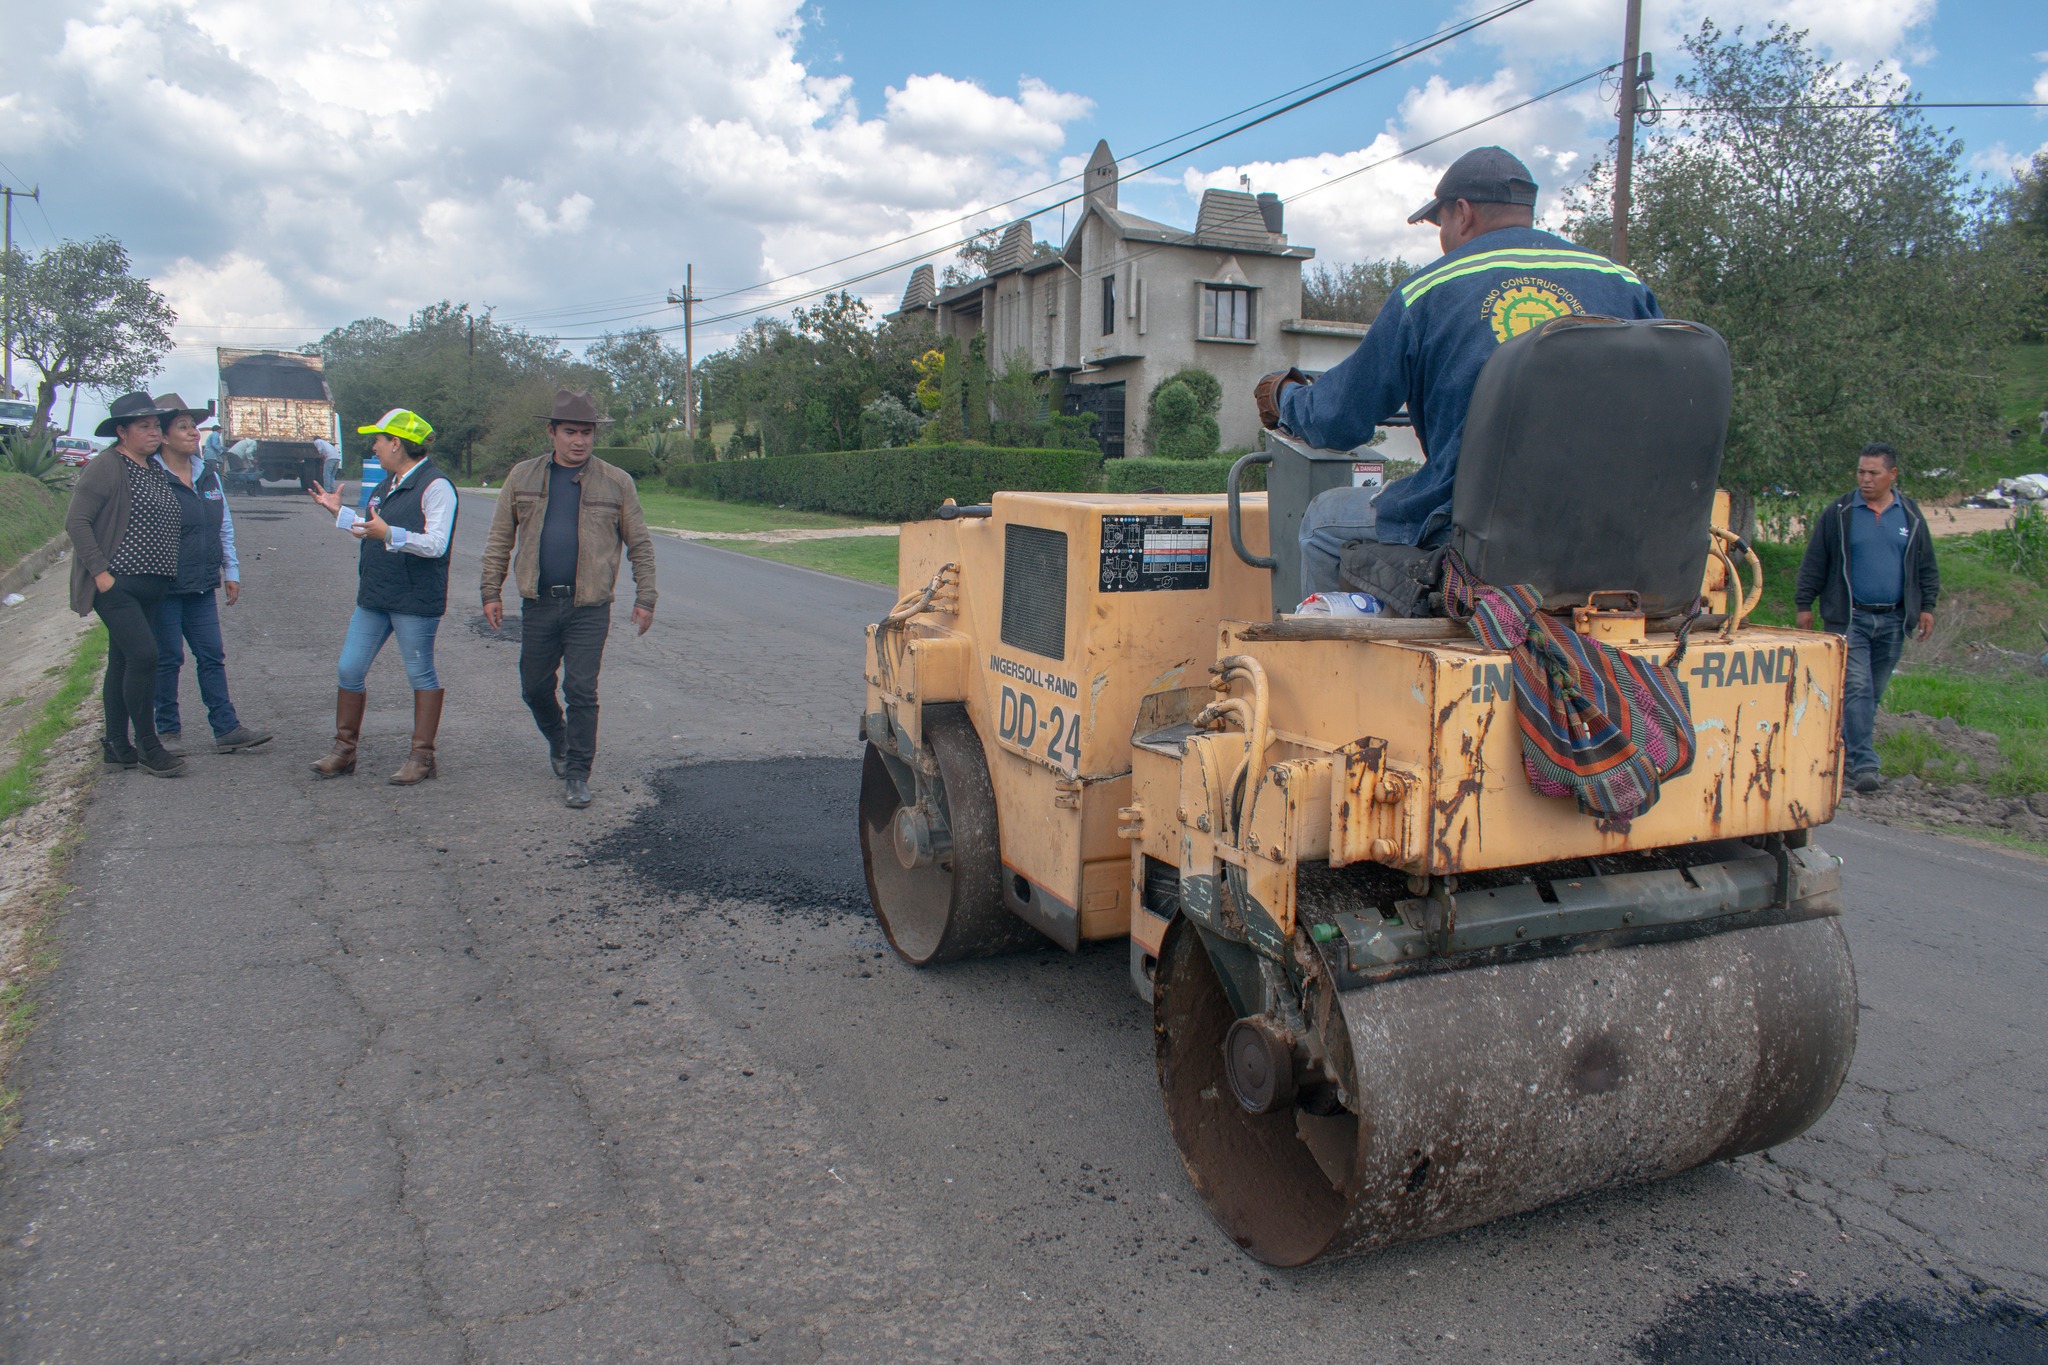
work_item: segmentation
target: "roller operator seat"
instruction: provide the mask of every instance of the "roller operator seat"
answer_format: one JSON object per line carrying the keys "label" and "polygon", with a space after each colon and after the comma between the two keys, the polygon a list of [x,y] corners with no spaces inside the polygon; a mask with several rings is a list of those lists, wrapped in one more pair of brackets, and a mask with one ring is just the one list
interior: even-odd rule
{"label": "roller operator seat", "polygon": [[[1675,319],[1628,320],[1577,314],[1554,320],[1502,345],[1484,367],[1473,391],[1454,483],[1451,546],[1483,583],[1533,585],[1549,610],[1584,604],[1594,592],[1634,590],[1651,618],[1685,611],[1700,594],[1709,549],[1712,510],[1731,406],[1732,377],[1725,341],[1704,325]],[[1345,548],[1343,578],[1371,591],[1372,579],[1395,565],[1376,559],[1414,558],[1413,548],[1359,542]]]}

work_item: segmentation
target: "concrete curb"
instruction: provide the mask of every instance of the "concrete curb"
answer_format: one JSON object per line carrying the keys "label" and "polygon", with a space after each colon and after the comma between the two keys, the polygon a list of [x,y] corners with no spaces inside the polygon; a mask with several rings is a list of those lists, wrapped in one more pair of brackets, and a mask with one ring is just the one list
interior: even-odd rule
{"label": "concrete curb", "polygon": [[22,558],[0,576],[0,594],[15,592],[35,581],[47,568],[63,559],[69,548],[68,534],[60,533],[45,544]]}

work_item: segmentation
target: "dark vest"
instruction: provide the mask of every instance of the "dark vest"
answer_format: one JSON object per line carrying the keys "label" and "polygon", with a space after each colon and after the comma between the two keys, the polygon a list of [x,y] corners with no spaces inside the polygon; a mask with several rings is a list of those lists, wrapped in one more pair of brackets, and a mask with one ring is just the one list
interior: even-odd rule
{"label": "dark vest", "polygon": [[[449,553],[432,559],[388,549],[384,542],[366,538],[359,549],[359,607],[408,615],[439,617],[446,613]],[[395,476],[387,475],[372,493],[372,504],[388,525],[416,533],[425,529],[422,493],[434,480],[445,477],[429,458],[424,460],[394,493]],[[454,518],[450,518],[449,545],[452,551]]]}
{"label": "dark vest", "polygon": [[210,592],[220,587],[225,559],[221,536],[225,513],[224,490],[213,465],[209,462],[201,468],[190,488],[173,475],[169,481],[181,509],[181,536],[177,571],[170,593],[193,594]]}

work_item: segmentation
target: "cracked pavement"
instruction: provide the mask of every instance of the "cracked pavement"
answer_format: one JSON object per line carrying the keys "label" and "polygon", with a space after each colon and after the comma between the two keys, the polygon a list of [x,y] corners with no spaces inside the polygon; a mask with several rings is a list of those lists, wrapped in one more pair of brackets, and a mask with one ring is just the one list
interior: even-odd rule
{"label": "cracked pavement", "polygon": [[1351,1262],[1280,1273],[1245,1259],[1193,1199],[1159,1112],[1147,1012],[1130,993],[1121,946],[916,972],[897,963],[864,913],[663,894],[583,850],[633,825],[660,769],[715,759],[771,784],[795,755],[854,765],[861,627],[888,605],[880,589],[660,537],[661,598],[655,630],[636,640],[620,615],[607,652],[595,807],[567,812],[516,690],[516,645],[478,634],[471,594],[490,503],[467,492],[438,664],[450,691],[437,780],[407,791],[383,783],[402,757],[411,701],[390,650],[373,671],[361,771],[324,784],[305,771],[330,735],[334,660],[354,592],[353,547],[308,504],[277,494],[237,505],[249,591],[225,619],[237,706],[279,739],[235,758],[201,753],[178,784],[109,773],[95,793],[38,1025],[10,1079],[24,1088],[22,1130],[0,1154],[0,1357],[10,1361],[1102,1360],[1619,1359],[1690,1296],[1729,1283],[1849,1305],[1899,1295],[1944,1312],[1977,1291],[2035,1306],[2048,1300],[2048,1209],[2037,994],[2048,949],[2048,866],[1900,831],[1845,822],[1820,837],[1847,860],[1851,934],[1865,1010],[1851,1085],[1815,1131],[1777,1151]]}

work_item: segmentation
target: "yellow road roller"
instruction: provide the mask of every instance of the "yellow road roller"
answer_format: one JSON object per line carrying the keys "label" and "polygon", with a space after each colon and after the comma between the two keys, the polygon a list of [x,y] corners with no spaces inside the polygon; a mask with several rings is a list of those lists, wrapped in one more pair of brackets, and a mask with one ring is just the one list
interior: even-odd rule
{"label": "yellow road roller", "polygon": [[[1394,566],[1421,585],[1412,615],[1300,615],[1297,536],[1309,499],[1368,470],[1352,453],[1309,450],[1277,437],[1238,465],[1226,495],[1004,493],[902,529],[900,603],[868,631],[860,835],[872,906],[897,953],[921,967],[1028,946],[1128,939],[1133,985],[1152,1008],[1162,1100],[1191,1180],[1222,1228],[1257,1259],[1290,1266],[1456,1230],[1600,1188],[1644,1181],[1791,1140],[1828,1109],[1853,1056],[1857,992],[1840,921],[1839,863],[1808,840],[1838,801],[1844,644],[1835,636],[1750,625],[1762,574],[1715,492],[1731,400],[1726,346],[1695,323],[1568,317],[1504,344],[1482,373],[1468,416],[1445,547]],[[1574,696],[1572,677],[1513,641],[1489,638],[1432,573],[1519,590],[1530,635],[1573,642],[1637,704],[1631,659],[1670,678],[1690,762],[1669,764],[1635,808],[1599,810],[1536,779],[1541,697]],[[1370,544],[1345,550],[1346,581],[1386,582]],[[1242,472],[1263,465],[1267,492],[1239,493]]]}

